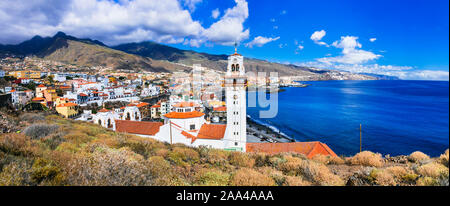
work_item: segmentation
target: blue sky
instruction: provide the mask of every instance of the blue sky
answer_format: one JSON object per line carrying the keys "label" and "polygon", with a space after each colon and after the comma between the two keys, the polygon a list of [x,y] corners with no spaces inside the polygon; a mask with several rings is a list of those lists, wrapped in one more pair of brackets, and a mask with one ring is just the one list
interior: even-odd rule
{"label": "blue sky", "polygon": [[[123,0],[111,1],[89,0],[70,1],[52,0],[40,0],[26,3],[8,2],[13,0],[4,0],[0,5],[1,28],[7,28],[0,32],[0,43],[17,43],[35,35],[50,36],[60,30],[78,37],[87,37],[97,39],[111,45],[129,42],[150,40],[180,48],[216,54],[230,54],[233,50],[232,42],[239,41],[239,52],[245,56],[273,61],[321,68],[338,69],[354,72],[365,72],[398,76],[403,79],[421,79],[448,80],[449,62],[449,2],[436,0],[427,1],[401,0],[358,1],[344,0],[315,1],[287,0],[278,1],[260,0],[170,0],[163,1],[151,0]],[[10,8],[15,4],[24,4]]]}

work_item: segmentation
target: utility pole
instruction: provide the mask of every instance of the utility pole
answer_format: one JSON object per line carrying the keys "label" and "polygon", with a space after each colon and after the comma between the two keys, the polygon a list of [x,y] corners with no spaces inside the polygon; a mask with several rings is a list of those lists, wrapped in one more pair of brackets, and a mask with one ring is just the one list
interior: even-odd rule
{"label": "utility pole", "polygon": [[362,152],[362,124],[360,124],[360,152]]}

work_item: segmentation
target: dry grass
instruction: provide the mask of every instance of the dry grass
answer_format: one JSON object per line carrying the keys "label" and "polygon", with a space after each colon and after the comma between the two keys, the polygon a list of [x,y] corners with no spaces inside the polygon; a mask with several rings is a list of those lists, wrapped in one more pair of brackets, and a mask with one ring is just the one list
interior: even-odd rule
{"label": "dry grass", "polygon": [[286,186],[310,186],[311,184],[311,183],[305,180],[301,177],[295,176],[285,176],[285,181],[283,185]]}
{"label": "dry grass", "polygon": [[441,177],[439,176],[443,175],[447,175],[448,178],[449,169],[443,165],[438,163],[433,162],[421,166],[417,168],[417,173],[423,176],[435,178]]}
{"label": "dry grass", "polygon": [[335,156],[337,157],[330,157],[329,162],[329,164],[338,165],[340,165],[345,164],[345,160],[342,159],[342,158]]}
{"label": "dry grass", "polygon": [[375,181],[376,184],[382,186],[392,186],[396,185],[396,182],[394,178],[393,174],[386,170],[383,170],[373,169],[370,175]]}
{"label": "dry grass", "polygon": [[303,176],[315,183],[319,185],[331,186],[335,186],[344,185],[344,181],[338,176],[332,173],[325,165],[312,161],[302,161],[300,166]]}
{"label": "dry grass", "polygon": [[270,177],[252,169],[248,168],[242,168],[238,170],[237,170],[235,174],[233,176],[231,181],[231,185],[236,186],[273,186],[275,185],[275,181],[271,178]]}
{"label": "dry grass", "polygon": [[408,156],[408,159],[413,162],[419,162],[427,160],[431,159],[430,158],[429,156],[419,151],[417,151],[412,153]]}
{"label": "dry grass", "polygon": [[253,167],[255,163],[255,160],[251,158],[250,158],[249,154],[238,152],[231,152],[229,156],[229,163],[237,167]]}
{"label": "dry grass", "polygon": [[439,160],[442,164],[447,166],[448,168],[449,164],[449,149],[447,149],[444,154],[442,154],[439,158]]}
{"label": "dry grass", "polygon": [[415,185],[420,186],[438,186],[438,183],[434,178],[430,177],[422,177],[417,180],[417,184]]}
{"label": "dry grass", "polygon": [[357,154],[350,159],[350,163],[353,165],[359,165],[368,166],[379,167],[383,166],[383,160],[381,156],[381,154],[376,154],[369,151],[364,151]]}

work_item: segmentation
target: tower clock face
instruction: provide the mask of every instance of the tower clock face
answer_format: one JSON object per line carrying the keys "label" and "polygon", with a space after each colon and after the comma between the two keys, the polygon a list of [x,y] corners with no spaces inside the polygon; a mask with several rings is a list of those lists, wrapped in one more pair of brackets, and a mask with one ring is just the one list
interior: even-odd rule
{"label": "tower clock face", "polygon": [[234,95],[234,99],[238,99],[238,95]]}

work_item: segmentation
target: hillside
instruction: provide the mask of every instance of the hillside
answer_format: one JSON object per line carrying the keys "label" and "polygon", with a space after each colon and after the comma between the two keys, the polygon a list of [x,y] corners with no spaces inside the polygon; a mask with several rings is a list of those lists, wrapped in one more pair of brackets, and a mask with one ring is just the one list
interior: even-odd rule
{"label": "hillside", "polygon": [[[151,42],[142,42],[138,43],[133,43],[123,44],[112,47],[112,48],[129,53],[151,58],[157,60],[165,60],[186,65],[200,64],[203,66],[220,71],[225,71],[227,66],[227,55],[214,55],[187,50],[183,50]],[[320,79],[322,74],[328,72],[328,70],[317,71],[309,68],[292,65],[288,65],[276,63],[250,58],[246,58],[245,63],[246,71],[257,72],[264,72],[268,73],[273,72],[278,72],[280,76],[312,76],[318,80]]]}
{"label": "hillside", "polygon": [[[52,60],[80,66],[102,66],[109,67],[115,70],[137,71],[168,72],[189,70],[193,64],[200,64],[211,69],[222,71],[226,71],[227,61],[227,55],[214,55],[187,50],[182,50],[172,47],[152,42],[131,43],[110,47],[97,40],[86,39],[82,39],[67,35],[62,32],[58,32],[54,37],[44,37],[36,36],[31,39],[16,45],[0,45],[0,56],[16,55],[17,56],[36,56],[48,60]],[[298,80],[367,80],[378,79],[372,75],[355,74],[339,71],[318,69],[275,63],[257,59],[247,58],[245,64],[247,71],[258,72],[278,72],[278,76],[283,76],[294,77]]]}
{"label": "hillside", "polygon": [[386,157],[366,151],[351,157],[332,158],[320,156],[310,159],[298,154],[281,154],[275,155],[253,154],[203,148],[192,148],[181,145],[171,145],[151,139],[111,131],[91,123],[69,120],[53,115],[30,113],[11,115],[0,113],[1,119],[13,128],[11,133],[0,134],[0,185],[234,185],[257,186],[267,185],[280,186],[331,185],[448,185],[449,172],[448,165],[449,154],[447,150],[441,157],[431,158],[420,152],[416,152],[408,156]]}
{"label": "hillside", "polygon": [[116,70],[138,71],[142,70],[156,72],[168,72],[171,70],[176,70],[185,69],[185,67],[167,62],[155,60],[148,58],[123,52],[109,48],[101,42],[89,39],[79,39],[75,37],[69,36],[59,31],[55,36],[42,38],[42,37],[37,36],[29,40],[17,45],[0,45],[0,49],[5,53],[9,53],[26,56],[35,56],[47,60],[52,60],[75,65],[84,66],[99,66],[110,67]]}

